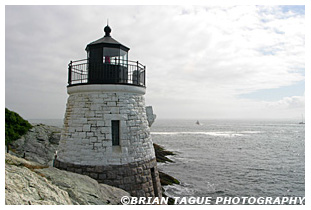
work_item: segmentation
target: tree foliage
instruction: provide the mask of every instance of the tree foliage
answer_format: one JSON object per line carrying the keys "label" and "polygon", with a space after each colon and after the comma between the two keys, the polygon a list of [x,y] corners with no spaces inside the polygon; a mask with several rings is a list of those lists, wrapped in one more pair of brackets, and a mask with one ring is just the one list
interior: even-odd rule
{"label": "tree foliage", "polygon": [[7,146],[13,141],[16,140],[26,133],[32,126],[28,121],[23,119],[20,115],[14,112],[9,110],[10,109],[5,108],[5,142]]}

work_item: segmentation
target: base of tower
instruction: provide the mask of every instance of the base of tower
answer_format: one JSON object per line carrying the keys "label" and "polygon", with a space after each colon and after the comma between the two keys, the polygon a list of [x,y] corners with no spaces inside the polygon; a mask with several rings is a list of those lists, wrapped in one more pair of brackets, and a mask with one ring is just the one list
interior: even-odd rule
{"label": "base of tower", "polygon": [[123,189],[128,192],[133,196],[138,197],[162,197],[162,193],[156,159],[154,159],[147,161],[142,161],[121,165],[94,166],[88,165],[80,165],[69,163],[63,162],[56,159],[53,166],[59,169],[77,173],[87,175],[101,183],[107,184],[113,186]]}

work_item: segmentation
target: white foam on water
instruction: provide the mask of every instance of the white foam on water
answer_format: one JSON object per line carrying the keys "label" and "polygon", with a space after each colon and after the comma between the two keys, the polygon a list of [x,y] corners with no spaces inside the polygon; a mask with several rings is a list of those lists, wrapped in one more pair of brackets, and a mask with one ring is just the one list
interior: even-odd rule
{"label": "white foam on water", "polygon": [[241,136],[245,135],[242,133],[238,133],[234,131],[225,131],[223,132],[151,132],[152,135],[202,135],[217,136],[228,137]]}

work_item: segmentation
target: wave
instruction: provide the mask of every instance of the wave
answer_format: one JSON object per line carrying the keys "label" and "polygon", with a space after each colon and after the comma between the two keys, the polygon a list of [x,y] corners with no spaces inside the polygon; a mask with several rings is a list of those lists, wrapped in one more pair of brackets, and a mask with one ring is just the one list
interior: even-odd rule
{"label": "wave", "polygon": [[264,133],[261,131],[243,131],[240,133],[247,134],[255,134]]}
{"label": "wave", "polygon": [[201,135],[218,136],[227,137],[244,136],[246,134],[252,134],[261,133],[258,131],[244,131],[237,133],[239,132],[233,131],[224,131],[222,132],[151,132],[152,135]]}

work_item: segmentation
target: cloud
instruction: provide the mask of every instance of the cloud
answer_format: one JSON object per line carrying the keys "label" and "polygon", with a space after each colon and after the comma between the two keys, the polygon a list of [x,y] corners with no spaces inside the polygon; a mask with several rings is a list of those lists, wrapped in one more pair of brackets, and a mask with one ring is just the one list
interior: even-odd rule
{"label": "cloud", "polygon": [[[259,90],[289,86],[304,79],[304,14],[289,10],[284,11],[280,6],[173,6],[6,6],[6,105],[25,114],[28,118],[62,118],[64,113],[66,98],[67,65],[70,60],[77,60],[86,57],[85,46],[104,35],[102,30],[108,17],[112,30],[112,37],[131,48],[129,54],[130,60],[138,60],[147,66],[147,102],[156,108],[158,116],[179,117],[187,110],[190,116],[207,118],[217,113],[227,113],[236,116],[241,106],[248,106],[250,112],[254,107],[261,106],[264,102],[253,100],[242,101],[238,96]],[[43,112],[39,114],[36,107],[48,107],[54,103],[53,112]],[[202,109],[205,114],[191,114],[192,109]],[[228,104],[232,104],[232,108],[228,109]],[[37,104],[33,105],[34,100]]]}
{"label": "cloud", "polygon": [[293,96],[291,97],[285,97],[281,100],[273,102],[266,102],[266,104],[267,108],[286,109],[295,109],[300,108],[298,109],[303,109],[305,104],[305,97],[303,96]]}

